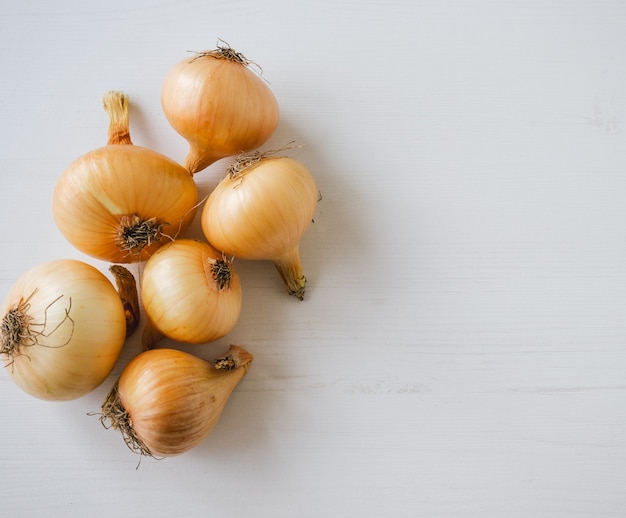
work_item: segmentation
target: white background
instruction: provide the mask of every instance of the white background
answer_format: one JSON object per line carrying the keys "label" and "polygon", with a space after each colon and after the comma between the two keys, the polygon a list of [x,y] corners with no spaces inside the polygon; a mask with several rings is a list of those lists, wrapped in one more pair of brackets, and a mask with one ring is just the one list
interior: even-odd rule
{"label": "white background", "polygon": [[[160,106],[160,86],[167,69],[193,51],[213,49],[220,37],[261,66],[281,106],[281,123],[266,148],[279,147],[292,140],[305,146],[295,156],[314,172],[323,198],[301,248],[309,288],[304,303],[287,296],[271,263],[236,262],[245,289],[242,320],[225,340],[186,349],[210,359],[232,342],[247,347],[256,359],[233,395],[216,429],[199,447],[177,458],[139,461],[114,430],[105,430],[92,415],[126,362],[139,352],[138,335],[129,342],[112,376],[93,393],[70,403],[41,402],[22,393],[4,372],[0,373],[0,512],[1,516],[378,517],[626,517],[626,3],[620,0],[424,0],[356,1],[72,0],[3,0],[0,9],[0,213],[5,224],[1,235],[0,290],[3,294],[27,268],[51,259],[75,256],[107,271],[108,265],[82,255],[67,243],[53,224],[51,194],[60,172],[76,157],[105,143],[107,122],[100,100],[105,90],[123,90],[130,96],[132,140],[182,161],[188,147],[167,123]],[[227,159],[196,176],[205,195],[230,163]],[[201,237],[197,222],[190,235]]]}

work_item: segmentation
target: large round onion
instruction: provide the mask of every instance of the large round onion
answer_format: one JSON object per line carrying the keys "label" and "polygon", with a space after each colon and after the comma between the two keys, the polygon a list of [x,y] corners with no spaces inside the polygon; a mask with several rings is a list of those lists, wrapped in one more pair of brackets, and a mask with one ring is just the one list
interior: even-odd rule
{"label": "large round onion", "polygon": [[105,275],[91,265],[72,259],[61,259],[44,263],[29,270],[20,277],[9,291],[1,307],[0,354],[7,372],[21,389],[35,397],[47,400],[71,400],[89,393],[101,384],[111,372],[122,350],[126,336],[126,316],[120,296]]}
{"label": "large round onion", "polygon": [[111,118],[109,145],[90,152],[76,159],[60,176],[53,195],[53,215],[59,230],[77,249],[93,257],[109,262],[126,263],[146,260],[156,249],[175,238],[190,225],[195,215],[198,197],[196,184],[188,171],[170,158],[148,148],[132,145],[128,132],[128,99],[123,93],[109,92],[105,98],[105,106]]}

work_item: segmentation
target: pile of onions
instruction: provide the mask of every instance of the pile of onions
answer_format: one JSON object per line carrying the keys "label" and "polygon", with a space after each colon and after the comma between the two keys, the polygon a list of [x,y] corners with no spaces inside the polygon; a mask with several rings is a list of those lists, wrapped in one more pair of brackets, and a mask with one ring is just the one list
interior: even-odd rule
{"label": "pile of onions", "polygon": [[314,178],[305,166],[292,158],[275,156],[270,152],[241,157],[230,166],[228,175],[224,177],[212,192],[206,202],[201,215],[201,224],[204,235],[213,246],[229,255],[245,259],[273,261],[290,294],[302,300],[305,292],[306,280],[300,258],[299,245],[302,237],[312,221],[319,195]]}
{"label": "pile of onions", "polygon": [[25,272],[15,283],[8,293],[1,307],[0,354],[12,379],[22,390],[35,397],[46,400],[63,401],[75,399],[89,393],[101,384],[111,372],[122,350],[127,334],[127,313],[138,313],[139,308],[134,306],[132,294],[136,284],[118,271],[117,280],[125,294],[131,293],[131,297],[121,297],[104,274],[89,264],[74,259],[63,259],[43,263]]}
{"label": "pile of onions", "polygon": [[179,239],[158,250],[146,263],[142,278],[142,300],[145,312],[149,320],[144,330],[143,345],[145,349],[151,349],[162,335],[183,343],[197,344],[215,341],[229,333],[235,325],[240,315],[242,304],[242,293],[240,279],[230,260],[207,243],[188,239]]}
{"label": "pile of onions", "polygon": [[77,249],[95,258],[116,263],[128,263],[146,260],[155,250],[177,236],[190,225],[195,215],[198,197],[196,184],[187,170],[179,164],[158,152],[132,144],[129,133],[128,96],[120,92],[108,92],[102,101],[110,118],[108,145],[90,152],[75,160],[60,176],[53,194],[53,215],[59,230]]}
{"label": "pile of onions", "polygon": [[193,174],[202,170],[221,158],[249,152],[264,144],[276,129],[279,118],[279,108],[275,96],[265,82],[248,67],[253,63],[228,45],[220,44],[217,49],[197,53],[194,57],[179,62],[167,74],[163,82],[161,99],[164,112],[172,127],[189,142],[190,150],[183,165]]}
{"label": "pile of onions", "polygon": [[[227,45],[218,45],[218,49],[199,53],[175,65],[163,79],[162,108],[172,127],[190,143],[184,166],[153,150],[134,145],[129,134],[129,98],[122,92],[109,91],[102,100],[109,119],[108,144],[75,159],[59,177],[52,198],[53,217],[62,235],[82,253],[113,264],[110,269],[118,289],[98,268],[74,259],[50,261],[32,269],[19,278],[0,307],[0,357],[13,381],[28,394],[46,400],[72,400],[93,391],[111,374],[126,340],[140,324],[140,298],[147,317],[141,340],[145,350],[130,361],[105,398],[100,416],[105,426],[120,430],[128,446],[138,454],[159,457],[178,455],[194,447],[212,431],[232,393],[249,369],[252,354],[232,344],[225,355],[212,363],[176,349],[155,347],[163,337],[184,344],[203,344],[224,338],[235,326],[242,310],[242,286],[232,261],[236,258],[273,261],[290,294],[303,300],[306,283],[299,251],[300,241],[312,221],[320,193],[308,168],[292,158],[254,151],[271,137],[279,122],[279,104],[265,81],[251,69],[252,62]],[[200,205],[193,175],[222,158],[239,156],[206,200],[199,222],[206,242],[184,237]],[[133,275],[118,263],[139,263],[141,298]]]}

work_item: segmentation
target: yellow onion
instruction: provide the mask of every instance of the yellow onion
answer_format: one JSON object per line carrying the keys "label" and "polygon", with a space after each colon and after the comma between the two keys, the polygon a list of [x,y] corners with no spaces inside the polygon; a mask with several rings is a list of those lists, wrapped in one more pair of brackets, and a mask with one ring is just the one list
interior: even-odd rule
{"label": "yellow onion", "polygon": [[279,108],[275,96],[265,82],[248,67],[253,63],[229,46],[219,45],[217,49],[198,53],[193,57],[179,62],[167,74],[163,82],[161,99],[164,112],[172,127],[188,141],[190,148],[184,166],[193,174],[204,169],[219,159],[254,150],[267,141],[277,127],[279,116]]}
{"label": "yellow onion", "polygon": [[159,338],[159,334],[180,342],[195,344],[214,341],[226,335],[235,325],[240,315],[242,304],[242,293],[240,279],[229,259],[205,242],[188,239],[179,239],[159,249],[145,264],[141,282],[141,295],[144,309],[149,321],[144,330],[143,341],[144,348],[150,349]]}
{"label": "yellow onion", "polygon": [[196,184],[187,170],[181,165],[156,151],[132,144],[129,133],[128,97],[120,92],[108,92],[102,100],[110,118],[108,144],[76,159],[60,176],[53,195],[53,215],[59,230],[77,249],[95,258],[116,263],[127,263],[145,260],[158,248],[178,235],[190,225],[195,214],[198,197]]}
{"label": "yellow onion", "polygon": [[101,384],[111,372],[122,350],[126,336],[127,323],[123,302],[108,278],[93,266],[73,259],[60,259],[41,264],[25,272],[15,283],[8,293],[1,307],[0,352],[6,370],[17,385],[27,393],[40,399],[61,401],[75,399],[89,393]]}
{"label": "yellow onion", "polygon": [[247,157],[241,157],[230,167],[228,175],[224,177],[208,197],[201,215],[201,224],[204,235],[213,246],[229,255],[245,259],[272,261],[286,284],[288,292],[302,300],[305,290],[306,278],[303,272],[299,250],[300,241],[312,221],[319,195],[314,178],[305,166],[291,158],[265,155],[257,153]]}
{"label": "yellow onion", "polygon": [[102,405],[101,421],[105,426],[120,430],[126,443],[131,450],[142,455],[157,457],[164,457],[182,454],[199,444],[215,427],[230,396],[247,371],[253,359],[252,355],[240,347],[232,345],[224,356],[212,363],[182,351],[171,349],[155,349],[143,352],[130,361]]}

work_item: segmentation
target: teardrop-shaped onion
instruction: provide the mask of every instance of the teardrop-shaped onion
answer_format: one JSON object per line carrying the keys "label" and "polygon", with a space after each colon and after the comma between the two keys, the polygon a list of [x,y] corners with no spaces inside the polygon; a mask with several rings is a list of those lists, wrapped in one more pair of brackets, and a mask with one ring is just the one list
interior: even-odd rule
{"label": "teardrop-shaped onion", "polygon": [[198,445],[215,427],[233,391],[247,372],[253,359],[252,355],[242,348],[232,345],[224,356],[211,363],[182,351],[164,348],[145,351],[129,362],[103,403],[101,420],[105,426],[120,430],[127,445],[135,452],[146,456],[161,457],[179,455]]}
{"label": "teardrop-shaped onion", "polygon": [[206,202],[201,215],[202,230],[209,243],[226,254],[245,259],[260,260],[270,260],[274,263],[285,283],[290,294],[302,299],[305,289],[306,279],[303,273],[299,250],[300,241],[312,221],[319,195],[314,178],[305,166],[290,157],[264,157],[234,174],[226,175],[212,192]]}
{"label": "teardrop-shaped onion", "polygon": [[146,260],[154,251],[188,228],[195,215],[198,198],[196,183],[184,167],[171,159],[153,150],[131,144],[128,132],[128,100],[121,92],[109,92],[105,97],[105,103],[111,119],[109,144],[86,154],[73,161],[60,176],[53,195],[53,215],[59,230],[77,249],[93,257],[109,262],[126,263]]}
{"label": "teardrop-shaped onion", "polygon": [[250,61],[229,47],[221,46],[215,50],[202,52],[178,63],[168,72],[163,82],[161,99],[164,112],[172,127],[189,142],[190,149],[184,165],[193,174],[204,169],[219,159],[252,151],[267,141],[277,127],[279,116],[279,108],[276,98],[266,83],[249,68]]}
{"label": "teardrop-shaped onion", "polygon": [[27,393],[40,399],[61,401],[74,399],[89,393],[101,384],[111,372],[122,350],[126,336],[126,317],[120,297],[110,281],[94,266],[72,259],[61,259],[47,262],[28,270],[15,283],[8,293],[0,309],[2,320],[0,336],[1,356],[6,370],[17,385]]}
{"label": "teardrop-shaped onion", "polygon": [[242,305],[242,292],[239,276],[229,260],[207,243],[188,239],[180,239],[159,249],[146,263],[142,277],[141,288],[142,301],[149,322],[144,331],[144,348],[150,348],[154,345],[151,326],[166,337],[180,342],[196,344],[213,341],[223,337],[232,330],[239,318]]}

